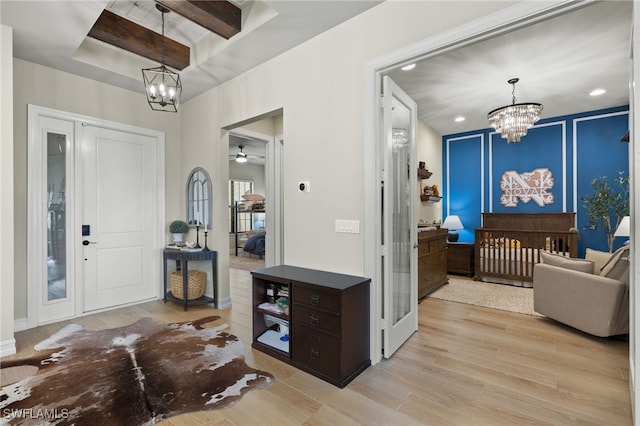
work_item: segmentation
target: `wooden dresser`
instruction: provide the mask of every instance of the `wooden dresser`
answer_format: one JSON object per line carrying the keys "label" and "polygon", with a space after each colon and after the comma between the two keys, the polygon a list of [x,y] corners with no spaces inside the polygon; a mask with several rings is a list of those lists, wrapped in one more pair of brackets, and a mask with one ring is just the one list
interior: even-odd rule
{"label": "wooden dresser", "polygon": [[[290,266],[283,265],[253,271],[253,347],[280,359],[339,387],[343,387],[370,365],[370,279],[366,278]],[[287,288],[289,299],[289,310],[282,313],[265,310],[265,296],[267,288]],[[273,344],[263,336],[268,334],[273,335],[278,328],[272,321],[265,321],[265,317],[277,320],[289,330],[288,346],[276,340]]]}
{"label": "wooden dresser", "polygon": [[447,273],[447,240],[448,230],[444,229],[438,229],[434,230],[418,232],[418,299],[422,298],[436,289],[448,282]]}

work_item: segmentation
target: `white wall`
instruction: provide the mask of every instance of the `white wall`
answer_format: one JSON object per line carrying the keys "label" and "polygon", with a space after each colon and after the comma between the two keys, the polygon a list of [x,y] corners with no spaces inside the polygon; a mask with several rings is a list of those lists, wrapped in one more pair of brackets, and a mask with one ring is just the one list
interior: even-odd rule
{"label": "white wall", "polygon": [[0,26],[0,192],[2,196],[0,203],[0,292],[2,296],[0,300],[0,357],[15,353],[14,326],[14,239],[14,177],[13,154],[13,68],[12,29],[5,26]]}
{"label": "white wall", "polygon": [[[431,186],[436,184],[442,194],[443,182],[442,151],[442,136],[429,126],[423,122],[418,120],[417,133],[417,157],[418,161],[424,161],[427,169],[433,173],[431,177],[421,182],[422,186],[426,185]],[[442,207],[442,202],[424,202],[420,201],[418,206],[417,219],[430,223],[436,220],[442,220],[443,216]]]}

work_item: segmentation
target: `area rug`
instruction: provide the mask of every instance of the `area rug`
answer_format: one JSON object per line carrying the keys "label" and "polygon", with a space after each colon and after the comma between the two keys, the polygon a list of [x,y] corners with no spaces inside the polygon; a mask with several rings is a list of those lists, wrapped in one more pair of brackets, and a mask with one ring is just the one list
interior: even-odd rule
{"label": "area rug", "polygon": [[428,296],[433,298],[501,310],[535,316],[542,316],[533,310],[533,289],[506,285],[483,282],[449,276],[449,283],[441,287]]}
{"label": "area rug", "polygon": [[189,412],[223,408],[232,405],[251,389],[270,387],[274,380],[271,374],[248,367],[244,360],[244,345],[234,336],[222,331],[227,325],[206,328],[202,326],[221,318],[213,315],[196,321],[169,324],[146,318],[124,327],[98,331],[86,331],[79,325],[71,324],[36,346],[37,354],[25,359],[3,362],[1,368],[30,365],[38,368],[37,373],[20,381],[2,388],[0,395],[1,420],[3,424],[26,424],[85,425],[98,424],[121,425],[144,425],[156,423],[163,419]]}

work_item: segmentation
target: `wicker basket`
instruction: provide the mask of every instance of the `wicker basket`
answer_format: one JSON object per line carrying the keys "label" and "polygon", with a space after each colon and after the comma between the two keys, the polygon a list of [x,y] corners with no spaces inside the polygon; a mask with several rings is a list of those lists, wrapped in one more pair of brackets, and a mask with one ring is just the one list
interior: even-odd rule
{"label": "wicker basket", "polygon": [[[192,300],[197,299],[203,296],[205,290],[206,280],[206,272],[195,270],[189,270],[188,273],[188,285],[187,283],[188,291],[187,300]],[[183,278],[182,271],[175,271],[171,273],[171,291],[174,297],[179,299],[183,299]]]}

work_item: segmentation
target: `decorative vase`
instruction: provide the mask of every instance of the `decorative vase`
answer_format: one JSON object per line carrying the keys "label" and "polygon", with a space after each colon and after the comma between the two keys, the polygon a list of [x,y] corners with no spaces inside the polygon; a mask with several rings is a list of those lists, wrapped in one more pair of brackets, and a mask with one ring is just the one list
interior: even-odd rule
{"label": "decorative vase", "polygon": [[183,243],[184,239],[184,233],[173,233],[173,242],[176,244]]}

